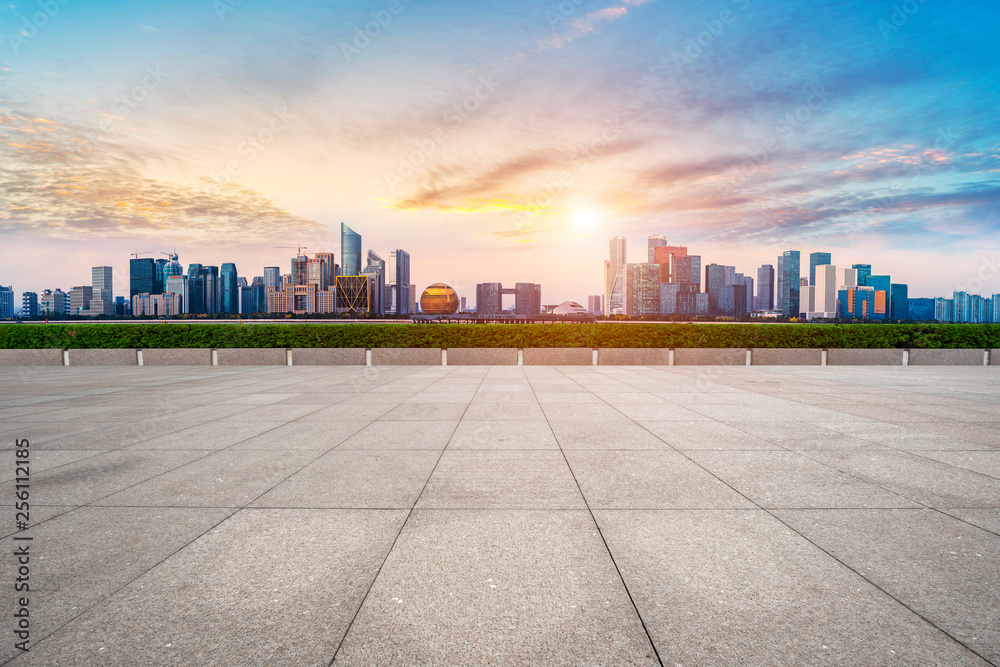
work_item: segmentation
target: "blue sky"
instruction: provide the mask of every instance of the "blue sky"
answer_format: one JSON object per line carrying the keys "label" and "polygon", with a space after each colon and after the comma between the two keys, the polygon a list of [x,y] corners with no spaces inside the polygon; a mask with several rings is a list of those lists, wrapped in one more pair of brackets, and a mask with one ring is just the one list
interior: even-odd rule
{"label": "blue sky", "polygon": [[835,264],[871,263],[921,296],[943,295],[967,286],[984,293],[1000,292],[997,258],[1000,191],[1000,7],[990,2],[770,2],[747,0],[671,3],[660,0],[469,3],[445,2],[89,2],[6,5],[0,13],[0,280],[20,291],[86,284],[90,265],[112,264],[124,290],[129,252],[178,249],[183,264],[235,261],[243,275],[260,275],[263,265],[288,265],[288,251],[274,247],[299,243],[339,255],[339,221],[348,222],[380,255],[400,246],[412,253],[414,283],[448,282],[470,297],[476,281],[541,282],[546,303],[599,293],[609,236],[629,235],[633,261],[645,257],[645,236],[659,233],[712,261],[750,272],[787,249],[833,252]]}

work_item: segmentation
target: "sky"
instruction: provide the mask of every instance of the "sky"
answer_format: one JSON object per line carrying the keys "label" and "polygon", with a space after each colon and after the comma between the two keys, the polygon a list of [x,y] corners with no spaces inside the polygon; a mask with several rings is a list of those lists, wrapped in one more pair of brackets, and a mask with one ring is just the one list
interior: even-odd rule
{"label": "sky", "polygon": [[413,284],[448,283],[473,303],[476,282],[541,282],[544,304],[601,293],[610,237],[629,237],[628,261],[646,261],[646,236],[659,233],[710,263],[732,264],[749,275],[787,250],[828,251],[841,267],[859,262],[910,286],[910,296],[948,296],[957,288],[987,294],[1000,291],[1000,7],[994,0],[698,0],[513,0],[485,3],[396,0],[365,2],[207,0],[170,2],[45,0],[0,6],[0,283],[21,292],[89,284],[92,265],[114,266],[116,295],[128,293],[128,256],[162,257],[176,249],[182,265],[235,263],[241,275],[261,275],[263,266],[287,267],[297,247],[340,255],[340,222],[348,223],[384,259],[397,247],[410,252]]}

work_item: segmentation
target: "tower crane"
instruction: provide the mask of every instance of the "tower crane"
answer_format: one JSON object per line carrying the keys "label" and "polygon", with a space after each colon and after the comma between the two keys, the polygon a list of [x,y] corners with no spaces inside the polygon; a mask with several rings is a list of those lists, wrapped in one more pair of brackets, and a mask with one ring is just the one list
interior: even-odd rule
{"label": "tower crane", "polygon": [[299,245],[297,246],[277,246],[274,248],[285,249],[289,249],[296,248],[297,250],[297,254],[299,255],[303,254],[300,252],[304,249],[308,249],[308,247]]}

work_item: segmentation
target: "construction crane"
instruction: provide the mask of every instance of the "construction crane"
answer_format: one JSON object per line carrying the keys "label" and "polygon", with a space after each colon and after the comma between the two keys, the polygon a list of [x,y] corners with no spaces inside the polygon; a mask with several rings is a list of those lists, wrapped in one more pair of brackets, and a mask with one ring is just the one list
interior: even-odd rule
{"label": "construction crane", "polygon": [[146,254],[150,254],[155,251],[144,251],[140,252],[135,252],[131,253],[131,256],[137,259],[139,258],[139,255]]}
{"label": "construction crane", "polygon": [[177,251],[171,252],[166,252],[160,251],[159,255],[160,254],[166,255],[169,259],[169,260],[174,262],[178,261],[178,259],[179,255],[175,252]]}
{"label": "construction crane", "polygon": [[297,256],[302,254],[301,250],[308,249],[308,247],[299,245],[300,246],[276,246],[275,248],[284,249],[288,249],[297,248]]}

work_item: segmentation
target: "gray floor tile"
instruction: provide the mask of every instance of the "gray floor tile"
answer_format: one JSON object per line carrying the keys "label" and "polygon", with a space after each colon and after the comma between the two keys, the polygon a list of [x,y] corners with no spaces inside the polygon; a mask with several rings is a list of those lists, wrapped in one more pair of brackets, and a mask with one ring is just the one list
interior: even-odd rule
{"label": "gray floor tile", "polygon": [[943,630],[993,663],[1000,662],[1000,545],[999,537],[932,510],[860,511],[779,511],[777,515],[806,537]]}
{"label": "gray floor tile", "polygon": [[[139,508],[105,508],[83,507],[29,529],[31,560],[29,607],[31,615],[32,653],[37,642],[106,598],[193,540],[229,515],[230,510],[210,509]],[[16,599],[14,595],[0,596],[0,612],[7,618],[13,618]],[[0,660],[6,660],[20,653],[10,640],[0,643]],[[6,581],[15,581],[17,564],[13,558],[4,558],[3,567]],[[3,552],[10,554],[23,544],[8,538],[3,541]]]}
{"label": "gray floor tile", "polygon": [[654,665],[659,664],[588,512],[582,511],[549,512],[527,511],[416,511],[406,525],[333,664],[445,664]]}
{"label": "gray floor tile", "polygon": [[782,449],[782,447],[764,439],[728,425],[710,421],[706,422],[643,421],[641,425],[677,450],[759,450]]}
{"label": "gray floor tile", "polygon": [[137,665],[325,665],[335,651],[406,516],[405,511],[366,510],[244,510],[35,647],[24,664],[86,664],[131,667]]}
{"label": "gray floor tile", "polygon": [[681,454],[673,451],[567,451],[566,456],[588,504],[592,509],[743,508],[753,508],[753,504]]}
{"label": "gray floor tile", "polygon": [[326,454],[276,486],[252,504],[259,507],[348,508],[411,508],[427,481],[439,457],[439,452],[427,450],[372,451],[366,450],[335,450]]}
{"label": "gray floor tile", "polygon": [[286,452],[277,457],[270,451],[217,451],[191,464],[177,468],[101,500],[99,504],[109,506],[225,507],[242,507],[269,490],[310,462],[316,455],[311,452]]}
{"label": "gray floor tile", "polygon": [[364,427],[339,445],[339,449],[443,449],[448,443],[457,426],[458,421],[379,421]]}
{"label": "gray floor tile", "polygon": [[766,508],[871,508],[920,507],[914,501],[853,477],[794,452],[768,451],[714,452],[693,451],[687,453],[692,459],[751,500]]}
{"label": "gray floor tile", "polygon": [[477,508],[504,509],[573,509],[585,507],[583,499],[561,452],[541,450],[449,450],[445,451],[417,504],[417,508],[441,508],[454,509]]}
{"label": "gray floor tile", "polygon": [[458,426],[448,445],[448,449],[558,449],[558,444],[547,421],[518,421],[481,421],[463,420]]}
{"label": "gray floor tile", "polygon": [[664,664],[747,664],[751,665],[846,664],[926,664],[981,665],[975,656],[925,621],[803,539],[763,511],[613,511],[595,511],[601,529]]}
{"label": "gray floor tile", "polygon": [[550,426],[561,447],[565,449],[620,449],[665,450],[672,449],[669,445],[645,428],[630,421],[610,421],[599,419],[581,420],[550,420]]}

